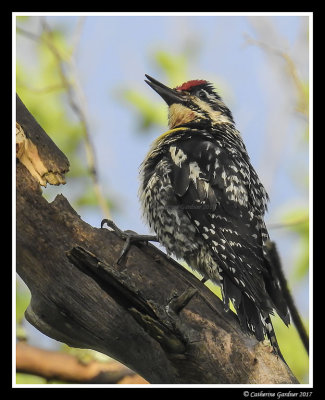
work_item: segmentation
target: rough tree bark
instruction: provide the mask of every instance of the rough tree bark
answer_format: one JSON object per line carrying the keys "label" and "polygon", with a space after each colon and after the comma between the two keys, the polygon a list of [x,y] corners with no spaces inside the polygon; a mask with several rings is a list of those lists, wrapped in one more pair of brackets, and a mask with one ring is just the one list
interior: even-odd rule
{"label": "rough tree bark", "polygon": [[271,347],[242,332],[235,313],[224,311],[221,300],[189,272],[152,245],[134,244],[119,266],[115,263],[125,243],[115,233],[107,229],[95,228],[84,222],[63,196],[59,194],[51,204],[42,196],[40,185],[63,183],[65,174],[69,167],[68,160],[47,135],[17,97],[17,195],[16,199],[17,215],[17,271],[31,291],[31,302],[25,314],[28,321],[46,335],[74,347],[94,349],[112,357],[138,373],[151,383],[180,384],[256,383],[279,384],[298,383],[288,366],[272,353]]}

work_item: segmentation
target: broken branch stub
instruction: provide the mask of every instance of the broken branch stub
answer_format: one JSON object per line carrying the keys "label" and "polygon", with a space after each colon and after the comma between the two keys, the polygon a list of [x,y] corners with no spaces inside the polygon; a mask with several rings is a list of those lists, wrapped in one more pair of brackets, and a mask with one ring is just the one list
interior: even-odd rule
{"label": "broken branch stub", "polygon": [[69,162],[67,158],[49,137],[35,119],[29,112],[17,94],[16,97],[16,157],[28,170],[41,186],[45,186],[49,183],[55,185],[65,184],[64,174],[68,172],[69,168]]}

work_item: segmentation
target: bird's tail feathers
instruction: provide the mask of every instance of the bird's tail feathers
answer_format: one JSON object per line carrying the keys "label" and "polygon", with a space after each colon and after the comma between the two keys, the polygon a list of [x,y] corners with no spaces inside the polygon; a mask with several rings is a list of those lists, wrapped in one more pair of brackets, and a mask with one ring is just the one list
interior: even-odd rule
{"label": "bird's tail feathers", "polygon": [[284,358],[280,350],[275,333],[269,312],[261,311],[254,301],[251,299],[236,286],[232,282],[225,274],[222,281],[222,291],[225,307],[227,310],[230,299],[233,304],[237,314],[242,331],[255,336],[258,341],[263,341],[267,337],[272,345],[274,353],[278,356],[285,362]]}
{"label": "bird's tail feathers", "polygon": [[282,359],[285,364],[287,364],[280,350],[275,333],[271,319],[269,315],[264,319],[266,334],[266,335],[270,342],[273,348],[274,353]]}

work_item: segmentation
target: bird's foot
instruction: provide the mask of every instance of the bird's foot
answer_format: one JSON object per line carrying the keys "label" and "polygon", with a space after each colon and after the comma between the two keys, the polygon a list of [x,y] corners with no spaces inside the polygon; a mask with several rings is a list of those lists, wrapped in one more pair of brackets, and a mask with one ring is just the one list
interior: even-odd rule
{"label": "bird's foot", "polygon": [[149,241],[153,241],[158,242],[158,240],[157,236],[151,235],[141,235],[136,233],[136,232],[129,230],[123,231],[117,227],[115,223],[111,220],[107,219],[103,219],[101,222],[101,227],[102,229],[105,224],[115,232],[115,234],[125,241],[125,243],[121,253],[117,261],[117,264],[120,264],[120,262],[125,256],[129,250],[133,242],[134,243],[139,242],[143,242],[148,243]]}

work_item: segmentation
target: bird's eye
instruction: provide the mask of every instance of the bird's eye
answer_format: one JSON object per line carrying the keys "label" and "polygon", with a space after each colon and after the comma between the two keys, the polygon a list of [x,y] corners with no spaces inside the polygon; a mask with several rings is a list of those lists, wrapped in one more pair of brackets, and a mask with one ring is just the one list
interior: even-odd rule
{"label": "bird's eye", "polygon": [[203,99],[207,99],[207,94],[204,90],[200,90],[198,93],[198,96],[199,98],[205,100]]}

